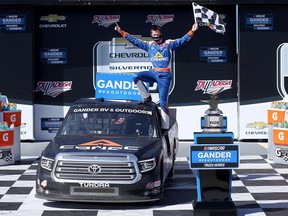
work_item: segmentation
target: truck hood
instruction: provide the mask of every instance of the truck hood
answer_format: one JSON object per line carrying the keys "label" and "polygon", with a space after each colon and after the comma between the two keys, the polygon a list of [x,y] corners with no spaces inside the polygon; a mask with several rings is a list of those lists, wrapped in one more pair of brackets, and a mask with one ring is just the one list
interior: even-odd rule
{"label": "truck hood", "polygon": [[90,137],[84,136],[56,136],[52,142],[48,145],[44,152],[44,153],[52,156],[53,151],[56,156],[57,153],[64,152],[84,152],[107,153],[127,153],[134,154],[139,157],[153,150],[154,155],[157,151],[157,149],[161,149],[162,140],[160,138],[138,137],[102,137],[88,136]]}

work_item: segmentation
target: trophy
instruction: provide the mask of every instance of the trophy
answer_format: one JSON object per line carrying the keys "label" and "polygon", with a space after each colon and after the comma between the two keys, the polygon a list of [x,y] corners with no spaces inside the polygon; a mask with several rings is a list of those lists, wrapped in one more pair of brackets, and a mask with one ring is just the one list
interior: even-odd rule
{"label": "trophy", "polygon": [[[223,101],[219,99],[218,94],[226,90],[231,89],[232,81],[233,80],[210,81],[209,79],[209,82],[206,80],[204,85],[202,80],[197,82],[198,86],[195,90],[200,90],[201,86],[202,86],[206,87],[201,89],[206,93],[210,95],[210,100],[200,100],[203,102],[209,104],[210,108],[206,110],[204,114],[206,114],[201,119],[201,129],[202,127],[204,133],[222,133],[226,131],[227,127],[227,117],[223,116],[223,112],[218,108],[218,104]],[[217,83],[218,85],[214,84]]]}
{"label": "trophy", "polygon": [[218,96],[216,95],[210,95],[210,100],[201,100],[202,102],[207,103],[208,103],[210,107],[205,111],[204,119],[203,132],[210,132],[208,133],[215,132],[224,132],[226,127],[224,123],[224,120],[223,113],[218,107],[219,102],[222,102],[222,100],[218,100]]}

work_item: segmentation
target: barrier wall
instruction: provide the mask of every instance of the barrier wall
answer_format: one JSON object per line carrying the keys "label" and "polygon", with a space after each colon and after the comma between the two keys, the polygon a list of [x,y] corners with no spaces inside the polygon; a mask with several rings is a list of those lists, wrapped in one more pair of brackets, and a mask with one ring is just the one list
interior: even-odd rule
{"label": "barrier wall", "polygon": [[[0,112],[0,122],[1,126],[0,131],[0,165],[4,165],[13,164],[17,161],[21,160],[21,150],[20,137],[21,115],[21,110],[6,110],[6,106],[8,103],[10,107],[10,105],[6,96],[1,96],[0,101],[1,101]],[[14,108],[16,108],[16,105],[14,104]],[[11,109],[8,106],[7,109]],[[4,109],[5,106],[5,111]]]}

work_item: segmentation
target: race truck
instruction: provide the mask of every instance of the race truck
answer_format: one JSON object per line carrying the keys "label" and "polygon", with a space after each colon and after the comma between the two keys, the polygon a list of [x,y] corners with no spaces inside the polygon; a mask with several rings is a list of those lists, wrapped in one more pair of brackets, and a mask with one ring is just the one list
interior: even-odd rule
{"label": "race truck", "polygon": [[158,106],[154,103],[150,102],[140,105],[133,101],[103,101],[93,98],[79,99],[70,107],[58,132],[55,137],[42,152],[37,170],[36,185],[36,197],[53,201],[100,202],[136,202],[155,201],[163,198],[164,183],[166,179],[174,175],[174,163],[178,146],[178,128],[176,120],[176,111],[171,110],[170,128],[164,133],[161,129],[161,117]]}

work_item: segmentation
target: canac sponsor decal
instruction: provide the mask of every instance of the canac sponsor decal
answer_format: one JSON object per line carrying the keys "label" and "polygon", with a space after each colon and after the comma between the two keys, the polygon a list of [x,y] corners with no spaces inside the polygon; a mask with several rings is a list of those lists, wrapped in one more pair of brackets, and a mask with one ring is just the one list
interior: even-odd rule
{"label": "canac sponsor decal", "polygon": [[107,28],[108,27],[111,25],[120,21],[120,15],[94,15],[93,19],[92,24],[97,23],[98,23],[98,26],[103,26]]}
{"label": "canac sponsor decal", "polygon": [[78,146],[100,146],[105,147],[103,146],[110,147],[120,147],[121,145],[117,143],[107,140],[103,139],[100,140],[94,141],[93,141],[81,144]]}
{"label": "canac sponsor decal", "polygon": [[76,145],[64,145],[60,146],[60,149],[69,149],[88,150],[116,150],[114,151],[121,150],[138,151],[140,147],[136,146],[124,146],[114,142],[108,140],[102,139],[101,140],[97,140],[84,143]]}
{"label": "canac sponsor decal", "polygon": [[147,15],[146,23],[152,22],[151,23],[153,24],[151,25],[156,25],[160,27],[161,27],[166,24],[170,22],[173,22],[174,18],[174,14],[163,14],[161,15]]}
{"label": "canac sponsor decal", "polygon": [[70,90],[72,90],[72,81],[39,81],[37,84],[37,86],[35,92],[43,92],[43,95],[48,95],[52,97],[56,97],[60,94]]}

